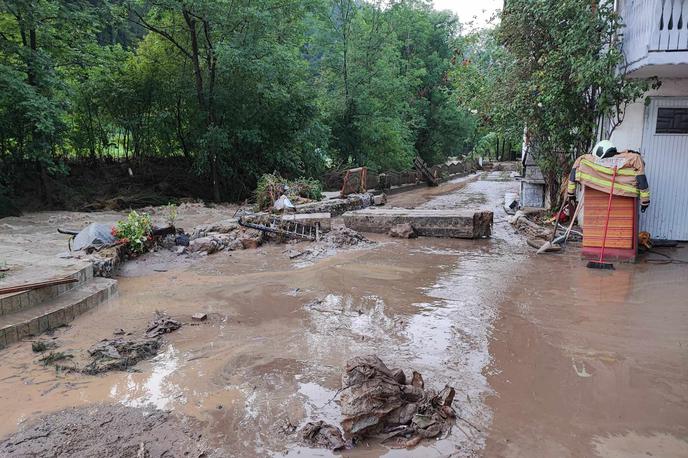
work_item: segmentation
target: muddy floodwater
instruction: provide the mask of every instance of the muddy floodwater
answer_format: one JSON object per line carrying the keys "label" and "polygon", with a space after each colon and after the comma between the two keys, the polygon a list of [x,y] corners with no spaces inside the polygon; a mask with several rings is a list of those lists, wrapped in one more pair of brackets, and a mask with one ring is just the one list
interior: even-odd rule
{"label": "muddy floodwater", "polygon": [[[517,192],[519,184],[502,171],[448,182],[443,191],[415,191],[390,197],[390,206],[490,209],[496,213],[493,237],[487,240],[432,239],[399,240],[380,235],[369,237],[378,243],[309,262],[290,260],[283,245],[268,244],[256,250],[225,252],[190,261],[159,252],[126,265],[119,279],[119,295],[55,332],[61,350],[86,348],[119,330],[140,331],[157,309],[185,323],[181,329],[168,335],[158,357],[138,364],[135,372],[112,372],[96,376],[62,373],[39,365],[28,341],[0,350],[0,437],[6,436],[48,414],[73,407],[112,405],[170,411],[191,420],[200,438],[220,456],[349,456],[353,457],[584,456],[688,456],[688,265],[618,265],[615,271],[586,270],[575,246],[560,254],[537,256],[507,222],[501,206],[505,192]],[[425,442],[410,450],[391,449],[372,442],[338,453],[301,447],[292,429],[317,418],[337,425],[341,419],[336,398],[345,361],[355,355],[375,354],[392,367],[421,371],[428,387],[440,389],[447,383],[458,390],[454,405],[459,416],[449,436]],[[208,313],[207,322],[193,322],[192,313]]]}

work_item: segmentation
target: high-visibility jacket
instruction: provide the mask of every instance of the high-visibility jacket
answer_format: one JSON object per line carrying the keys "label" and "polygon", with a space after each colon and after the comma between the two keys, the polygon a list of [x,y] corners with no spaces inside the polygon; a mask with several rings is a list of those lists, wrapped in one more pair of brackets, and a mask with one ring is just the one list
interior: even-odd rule
{"label": "high-visibility jacket", "polygon": [[591,154],[582,155],[576,160],[570,173],[567,189],[568,196],[574,196],[577,182],[606,193],[610,192],[614,165],[618,168],[614,186],[614,195],[634,197],[639,197],[642,206],[647,207],[650,203],[650,194],[648,182],[644,170],[644,163],[639,153],[632,151],[624,151],[608,158],[598,158]]}

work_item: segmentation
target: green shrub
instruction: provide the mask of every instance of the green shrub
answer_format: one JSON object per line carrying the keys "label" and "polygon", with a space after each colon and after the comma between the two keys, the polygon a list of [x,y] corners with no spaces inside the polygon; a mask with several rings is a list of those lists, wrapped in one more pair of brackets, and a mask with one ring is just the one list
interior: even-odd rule
{"label": "green shrub", "polygon": [[126,219],[118,221],[113,231],[113,235],[128,245],[133,252],[142,253],[147,249],[147,242],[151,239],[152,229],[151,217],[145,213],[140,214],[135,211],[131,211]]}

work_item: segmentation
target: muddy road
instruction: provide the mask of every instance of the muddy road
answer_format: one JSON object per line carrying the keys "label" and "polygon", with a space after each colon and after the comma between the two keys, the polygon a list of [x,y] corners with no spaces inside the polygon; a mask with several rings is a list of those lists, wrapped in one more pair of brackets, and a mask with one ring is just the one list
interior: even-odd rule
{"label": "muddy road", "polygon": [[[342,454],[355,457],[402,456],[630,456],[623,451],[642,452],[642,456],[688,456],[688,319],[685,301],[688,270],[685,266],[620,266],[612,273],[587,271],[575,250],[559,255],[536,257],[509,225],[501,206],[504,193],[519,189],[504,171],[453,181],[423,196],[393,195],[390,204],[435,208],[470,208],[495,210],[493,239],[476,241],[426,238],[402,240],[373,236],[374,244],[310,262],[290,260],[284,245],[266,245],[256,250],[224,252],[189,262],[156,252],[126,266],[119,280],[119,296],[54,333],[62,349],[83,349],[119,330],[139,331],[158,309],[186,324],[168,336],[159,356],[136,365],[136,372],[112,372],[96,376],[62,373],[39,365],[28,341],[0,351],[1,437],[26,428],[44,416],[73,407],[116,406],[144,414],[154,408],[172,412],[182,425],[192,425],[192,437],[217,456],[331,456],[331,452],[300,447],[292,428],[318,418],[337,424],[341,417],[335,400],[344,364],[353,355],[376,354],[391,365],[421,372],[428,386],[439,389],[448,383],[457,389],[455,404],[460,417],[449,435],[408,450],[395,450],[370,442]],[[140,422],[103,428],[103,445],[113,433],[129,437]],[[197,324],[190,319],[195,312],[207,312],[208,320]]]}

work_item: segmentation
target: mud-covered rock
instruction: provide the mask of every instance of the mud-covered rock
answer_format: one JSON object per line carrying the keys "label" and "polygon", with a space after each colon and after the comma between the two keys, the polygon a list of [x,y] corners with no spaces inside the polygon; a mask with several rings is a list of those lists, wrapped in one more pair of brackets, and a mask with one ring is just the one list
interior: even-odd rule
{"label": "mud-covered rock", "polygon": [[181,324],[180,322],[171,318],[163,313],[156,312],[155,318],[149,322],[146,329],[145,336],[150,338],[153,337],[157,337],[164,334],[169,333],[180,328]]}
{"label": "mud-covered rock", "polygon": [[418,235],[413,227],[410,223],[399,224],[394,226],[390,229],[389,234],[391,237],[400,238],[406,239],[417,238]]}
{"label": "mud-covered rock", "polygon": [[319,448],[324,448],[335,451],[340,450],[346,447],[346,443],[339,428],[321,421],[309,422],[300,430],[301,437],[305,444],[310,447]]}

